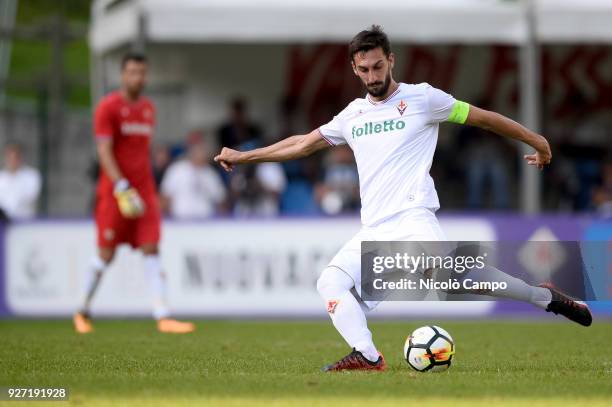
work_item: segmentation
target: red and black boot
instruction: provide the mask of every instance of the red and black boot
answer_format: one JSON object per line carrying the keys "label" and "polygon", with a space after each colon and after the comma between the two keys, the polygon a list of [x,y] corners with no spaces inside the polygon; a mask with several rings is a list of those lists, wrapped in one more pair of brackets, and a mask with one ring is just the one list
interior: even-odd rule
{"label": "red and black boot", "polygon": [[335,363],[325,366],[322,370],[325,372],[329,372],[349,370],[361,370],[384,371],[387,366],[385,361],[383,355],[379,353],[379,357],[377,361],[373,362],[368,360],[362,353],[353,348],[352,352]]}
{"label": "red and black boot", "polygon": [[577,323],[584,326],[590,326],[592,322],[592,316],[588,307],[584,302],[578,301],[568,296],[555,288],[550,283],[546,283],[539,286],[550,290],[552,295],[552,300],[548,305],[546,309],[547,312],[552,312],[555,314],[560,314]]}

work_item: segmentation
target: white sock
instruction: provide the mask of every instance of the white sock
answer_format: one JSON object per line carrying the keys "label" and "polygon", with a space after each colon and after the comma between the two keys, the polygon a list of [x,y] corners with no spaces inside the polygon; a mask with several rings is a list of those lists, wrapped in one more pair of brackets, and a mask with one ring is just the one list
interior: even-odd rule
{"label": "white sock", "polygon": [[144,255],[144,262],[145,276],[149,281],[153,295],[153,317],[158,320],[164,318],[168,318],[169,312],[166,301],[166,295],[167,287],[165,275],[162,270],[161,262],[158,255]]}
{"label": "white sock", "polygon": [[98,287],[101,279],[108,265],[100,257],[96,255],[91,260],[87,271],[81,303],[79,310],[82,313],[89,314],[91,302]]}
{"label": "white sock", "polygon": [[363,354],[369,360],[375,363],[379,358],[379,354],[372,340],[372,335],[367,326],[367,322],[364,312],[356,299],[350,291],[354,284],[353,280],[344,272],[334,267],[328,267],[322,273],[317,282],[317,290],[325,301],[328,312],[336,329],[350,346]]}
{"label": "white sock", "polygon": [[529,285],[522,280],[511,276],[496,268],[491,266],[487,266],[481,270],[474,270],[469,273],[469,278],[475,281],[482,281],[505,282],[508,287],[504,290],[497,290],[484,294],[496,297],[513,299],[530,303],[545,310],[552,299],[552,295],[550,290],[546,288]]}

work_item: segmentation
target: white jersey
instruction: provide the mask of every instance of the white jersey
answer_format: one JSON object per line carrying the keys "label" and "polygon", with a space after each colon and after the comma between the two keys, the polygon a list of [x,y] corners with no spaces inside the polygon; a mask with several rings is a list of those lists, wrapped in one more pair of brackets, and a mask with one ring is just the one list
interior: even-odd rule
{"label": "white jersey", "polygon": [[364,225],[374,226],[396,214],[411,208],[420,207],[439,209],[439,202],[433,181],[429,173],[437,142],[439,123],[448,120],[456,101],[452,96],[425,83],[415,85],[400,83],[398,89],[385,100],[376,103],[367,96],[353,101],[330,122],[319,129],[324,139],[333,145],[347,144],[353,149],[359,175],[361,202],[361,220]]}
{"label": "white jersey", "polygon": [[226,197],[225,187],[219,174],[210,165],[196,166],[186,159],[171,164],[165,174],[161,184],[161,193],[170,199],[170,213],[173,217],[183,219],[208,217],[214,215],[217,207]]}

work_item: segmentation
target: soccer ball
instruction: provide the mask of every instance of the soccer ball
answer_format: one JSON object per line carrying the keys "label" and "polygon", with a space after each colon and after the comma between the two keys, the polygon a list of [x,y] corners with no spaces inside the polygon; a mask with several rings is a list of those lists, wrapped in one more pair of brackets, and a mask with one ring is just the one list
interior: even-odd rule
{"label": "soccer ball", "polygon": [[414,369],[421,372],[432,371],[442,371],[449,368],[455,351],[455,346],[452,338],[447,331],[437,326],[425,326],[417,329],[406,339],[404,347],[404,357],[409,365]]}

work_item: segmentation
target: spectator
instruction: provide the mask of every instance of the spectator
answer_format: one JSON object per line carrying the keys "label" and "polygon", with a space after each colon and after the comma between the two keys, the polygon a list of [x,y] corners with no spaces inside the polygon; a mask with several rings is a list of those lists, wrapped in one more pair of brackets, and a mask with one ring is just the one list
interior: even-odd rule
{"label": "spectator", "polygon": [[329,215],[334,215],[346,212],[353,212],[359,209],[360,204],[359,189],[359,179],[352,152],[349,147],[344,146],[333,148],[330,157],[330,161],[325,170],[323,183],[317,189],[317,197],[323,212]]}
{"label": "spectator", "polygon": [[[230,188],[234,203],[234,211],[235,216],[260,216],[269,217],[278,215],[281,195],[285,189],[287,182],[285,174],[281,165],[277,163],[261,163],[253,165],[244,165],[236,168],[232,174],[230,180]],[[255,148],[256,143],[247,143],[239,146],[240,151],[245,151]]]}
{"label": "spectator", "polygon": [[[291,215],[314,215],[319,213],[319,208],[314,196],[314,185],[319,179],[321,163],[321,155],[315,155],[296,160],[287,161],[282,163],[283,169],[287,179],[287,184],[280,199],[280,209],[281,213]],[[280,104],[280,131],[277,141],[294,134],[301,134],[301,130],[296,129],[295,125],[299,111],[299,104],[297,98],[290,96],[283,98]]]}
{"label": "spectator", "polygon": [[238,145],[249,142],[261,142],[261,131],[259,127],[250,121],[248,117],[248,110],[247,103],[244,99],[236,97],[230,102],[230,115],[229,120],[220,127],[218,131],[218,144],[223,147],[236,148]]}
{"label": "spectator", "polygon": [[612,159],[608,159],[603,166],[601,186],[596,187],[593,193],[593,202],[599,215],[606,219],[612,219]]}
{"label": "spectator", "polygon": [[287,185],[281,197],[281,209],[282,213],[290,215],[315,215],[320,213],[318,204],[315,198],[314,187],[319,180],[321,171],[321,155],[314,155],[298,160],[289,161],[282,163],[284,171],[287,177]]}
{"label": "spectator", "polygon": [[589,101],[584,94],[577,91],[570,95],[571,111],[563,132],[558,143],[560,153],[556,159],[562,162],[568,162],[560,175],[564,181],[562,185],[571,197],[571,209],[579,211],[591,210],[592,200],[595,188],[600,180],[605,158],[610,142],[609,130],[610,126],[609,117],[605,114],[594,114],[593,102]]}
{"label": "spectator", "polygon": [[609,125],[607,118],[597,117],[586,110],[581,117],[583,121],[576,127],[575,133],[565,146],[564,151],[573,159],[578,188],[574,206],[575,210],[591,210],[590,203],[593,192],[599,181],[602,173],[606,150],[610,142]]}
{"label": "spectator", "polygon": [[[500,139],[477,127],[465,126],[458,131],[458,152],[457,157],[462,161],[458,164],[464,167],[467,184],[467,206],[471,209],[482,209],[488,206],[486,202],[487,186],[491,191],[493,209],[507,209],[510,205],[510,183],[509,178],[510,166],[507,160],[516,158],[516,150],[504,140]],[[485,100],[476,105],[487,108],[488,104]]]}
{"label": "spectator", "polygon": [[170,165],[167,170],[161,184],[162,208],[173,217],[182,219],[210,217],[219,211],[226,197],[226,190],[221,178],[214,168],[209,164],[209,155],[203,139],[190,137],[188,146],[186,159],[181,160]]}
{"label": "spectator", "polygon": [[41,179],[38,170],[24,164],[21,145],[11,143],[5,146],[4,155],[4,166],[0,173],[0,209],[3,213],[1,217],[11,219],[27,219],[35,216],[37,203],[41,188]]}
{"label": "spectator", "polygon": [[166,171],[171,163],[172,159],[168,146],[164,145],[154,145],[152,153],[152,158],[153,174],[156,184],[158,188],[160,187]]}

